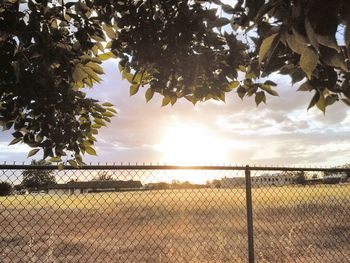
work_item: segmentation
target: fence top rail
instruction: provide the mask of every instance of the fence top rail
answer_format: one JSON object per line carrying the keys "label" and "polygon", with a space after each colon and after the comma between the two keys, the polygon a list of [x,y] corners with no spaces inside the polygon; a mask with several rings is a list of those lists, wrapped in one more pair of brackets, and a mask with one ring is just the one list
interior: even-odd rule
{"label": "fence top rail", "polygon": [[[230,166],[222,165],[198,166],[167,165],[137,165],[139,164],[131,165],[126,164],[122,165],[107,165],[85,165],[79,168],[71,166],[65,166],[63,170],[235,170],[268,171],[301,171],[308,172],[306,171],[317,172],[350,172],[350,168],[330,168],[308,167],[295,167],[273,166],[260,166],[228,165]],[[58,170],[58,166],[54,165],[28,165],[18,164],[0,164],[0,170],[24,170],[28,169],[37,170]]]}

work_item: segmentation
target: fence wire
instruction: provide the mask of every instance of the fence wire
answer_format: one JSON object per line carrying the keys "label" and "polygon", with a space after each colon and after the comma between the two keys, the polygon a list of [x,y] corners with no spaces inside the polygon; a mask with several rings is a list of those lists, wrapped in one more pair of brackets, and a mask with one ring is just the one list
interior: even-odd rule
{"label": "fence wire", "polygon": [[[224,167],[126,166],[87,166],[80,169],[69,167],[63,170],[45,166],[1,165],[0,173],[0,262],[195,262],[253,262],[248,252],[253,249],[248,243],[249,237],[253,241],[255,262],[350,262],[350,185],[348,181],[350,170],[269,168]],[[253,236],[248,237],[246,170],[250,173],[253,226]]]}

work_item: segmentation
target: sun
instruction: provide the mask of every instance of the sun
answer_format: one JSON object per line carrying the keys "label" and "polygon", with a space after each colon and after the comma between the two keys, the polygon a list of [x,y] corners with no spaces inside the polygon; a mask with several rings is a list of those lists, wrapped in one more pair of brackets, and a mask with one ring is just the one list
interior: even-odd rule
{"label": "sun", "polygon": [[[188,166],[203,165],[214,165],[226,163],[228,160],[228,146],[227,141],[224,140],[204,126],[186,125],[178,125],[166,128],[163,138],[160,144],[156,145],[155,149],[163,154],[162,162],[171,165],[184,165]],[[202,184],[209,180],[216,178],[215,172],[205,173],[199,170],[179,170],[175,171],[169,171],[165,173],[162,180],[170,182],[173,180],[184,181],[189,181],[193,183],[198,183]]]}
{"label": "sun", "polygon": [[163,160],[162,161],[168,164],[181,165],[204,165],[221,164],[227,162],[227,148],[224,140],[204,126],[186,125],[178,125],[176,126],[172,126],[167,128],[161,143],[157,146],[157,150],[161,152],[163,156]]}

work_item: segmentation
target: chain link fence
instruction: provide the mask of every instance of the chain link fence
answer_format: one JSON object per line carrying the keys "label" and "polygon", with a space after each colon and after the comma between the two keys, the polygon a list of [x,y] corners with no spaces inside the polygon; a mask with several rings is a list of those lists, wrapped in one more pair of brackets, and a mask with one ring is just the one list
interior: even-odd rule
{"label": "chain link fence", "polygon": [[0,165],[0,262],[185,262],[350,262],[350,185],[348,181],[350,170],[340,169],[222,166],[189,167],[141,165],[120,165],[88,166],[78,169],[71,167],[59,170],[52,166],[12,165]]}

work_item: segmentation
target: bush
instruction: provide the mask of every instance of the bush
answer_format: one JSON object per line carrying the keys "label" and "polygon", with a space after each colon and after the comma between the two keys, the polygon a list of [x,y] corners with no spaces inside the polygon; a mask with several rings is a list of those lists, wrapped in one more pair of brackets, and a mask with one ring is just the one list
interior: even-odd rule
{"label": "bush", "polygon": [[0,182],[0,196],[6,196],[10,194],[12,189],[12,188],[11,184],[10,184],[6,182]]}
{"label": "bush", "polygon": [[[56,182],[55,177],[51,174],[53,170],[47,169],[40,170],[38,169],[28,169],[24,171],[23,170],[22,177],[23,175],[23,180],[21,184],[24,187],[28,189],[36,189],[48,186],[48,185],[57,183]],[[36,161],[34,160],[31,162],[32,166],[41,165],[41,166],[45,165],[49,165],[49,163],[44,160]]]}

